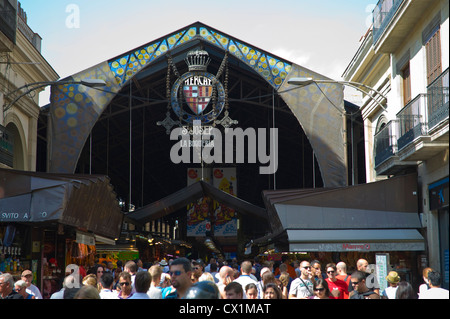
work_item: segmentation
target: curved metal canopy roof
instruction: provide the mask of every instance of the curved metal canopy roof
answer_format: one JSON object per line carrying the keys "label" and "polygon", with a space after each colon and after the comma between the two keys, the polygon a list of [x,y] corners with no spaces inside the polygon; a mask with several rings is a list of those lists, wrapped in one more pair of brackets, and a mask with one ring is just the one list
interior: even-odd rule
{"label": "curved metal canopy roof", "polygon": [[292,77],[311,77],[317,79],[326,79],[325,77],[308,69],[290,62],[202,23],[196,22],[165,36],[73,75],[69,79],[76,81],[87,79],[104,79],[108,86],[104,91],[75,84],[61,85],[52,87],[49,122],[51,129],[49,136],[49,172],[73,173],[75,169],[82,150],[90,133],[96,122],[113,99],[132,81],[141,79],[163,67],[159,62],[164,61],[163,57],[172,56],[175,62],[184,58],[184,53],[191,47],[200,44],[206,44],[211,54],[222,54],[226,51],[240,67],[253,73],[268,83],[284,101],[300,123],[312,146],[319,165],[325,187],[338,187],[347,185],[345,134],[343,117],[344,109],[342,85],[334,84],[323,84],[300,88],[289,85],[287,80]]}

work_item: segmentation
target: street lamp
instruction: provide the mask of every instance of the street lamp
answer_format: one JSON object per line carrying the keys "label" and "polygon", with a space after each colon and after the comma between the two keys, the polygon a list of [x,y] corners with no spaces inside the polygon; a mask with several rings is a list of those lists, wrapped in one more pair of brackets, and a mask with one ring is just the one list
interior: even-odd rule
{"label": "street lamp", "polygon": [[[288,84],[300,86],[300,87],[309,85],[313,83],[319,84],[320,83],[334,83],[347,85],[356,89],[367,95],[375,102],[385,111],[387,111],[385,107],[376,99],[376,96],[372,95],[371,92],[372,91],[376,93],[384,99],[382,100],[387,100],[387,97],[377,90],[362,83],[349,81],[326,80],[322,80],[304,77],[297,78],[292,78],[288,80]],[[367,91],[360,88],[363,87],[369,91]]]}
{"label": "street lamp", "polygon": [[11,102],[9,104],[5,104],[3,108],[3,113],[13,106],[19,99],[33,91],[50,85],[58,85],[77,84],[82,85],[93,88],[102,87],[106,86],[106,81],[99,79],[83,79],[85,80],[75,81],[70,80],[66,81],[58,81],[38,82],[27,84],[5,95],[5,99],[20,91],[24,89],[28,89],[22,93]]}

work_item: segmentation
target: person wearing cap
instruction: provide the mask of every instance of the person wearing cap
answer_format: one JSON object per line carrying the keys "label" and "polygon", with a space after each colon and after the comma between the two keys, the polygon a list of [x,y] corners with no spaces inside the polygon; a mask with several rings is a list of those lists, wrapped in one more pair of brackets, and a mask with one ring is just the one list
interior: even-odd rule
{"label": "person wearing cap", "polygon": [[396,299],[396,293],[398,286],[399,281],[400,283],[400,278],[397,272],[393,271],[391,271],[386,278],[387,281],[389,285],[382,293],[381,297],[384,299]]}
{"label": "person wearing cap", "polygon": [[170,269],[169,266],[168,261],[167,263],[166,259],[162,259],[159,263],[162,268],[163,268],[162,272],[164,273],[168,273]]}
{"label": "person wearing cap", "polygon": [[24,270],[21,275],[21,279],[25,281],[27,284],[26,292],[35,296],[35,299],[43,299],[43,298],[39,289],[33,284],[32,283],[33,277],[33,273],[29,270]]}

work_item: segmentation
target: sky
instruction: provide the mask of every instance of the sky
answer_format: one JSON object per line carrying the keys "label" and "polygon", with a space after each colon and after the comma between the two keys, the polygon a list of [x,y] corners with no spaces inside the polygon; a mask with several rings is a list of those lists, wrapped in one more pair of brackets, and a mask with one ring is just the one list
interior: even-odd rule
{"label": "sky", "polygon": [[[42,37],[42,55],[62,79],[175,31],[198,21],[243,41],[333,79],[339,80],[360,45],[360,40],[371,25],[372,11],[378,0],[226,0],[102,0],[20,0],[21,7],[25,10],[30,28]],[[48,104],[48,90],[40,95],[40,106]]]}

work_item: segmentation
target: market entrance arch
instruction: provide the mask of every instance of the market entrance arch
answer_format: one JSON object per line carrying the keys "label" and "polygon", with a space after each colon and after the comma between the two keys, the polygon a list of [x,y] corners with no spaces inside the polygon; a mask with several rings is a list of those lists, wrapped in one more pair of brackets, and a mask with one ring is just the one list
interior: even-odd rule
{"label": "market entrance arch", "polygon": [[[128,208],[130,203],[137,209],[148,205],[185,187],[187,182],[186,171],[194,166],[201,174],[209,168],[234,167],[238,178],[236,186],[238,197],[255,205],[263,207],[261,192],[265,189],[328,187],[345,185],[347,173],[345,156],[342,115],[335,108],[343,107],[342,88],[337,85],[326,85],[320,90],[312,88],[298,89],[287,84],[288,77],[309,76],[319,79],[323,76],[269,53],[198,22],[72,76],[75,81],[88,78],[100,78],[106,81],[107,87],[102,90],[88,88],[77,85],[66,85],[53,88],[49,110],[50,120],[49,151],[46,165],[49,172],[63,172],[91,174],[108,174],[119,197],[125,202]],[[240,128],[279,128],[279,161],[276,175],[258,175],[258,165],[245,164],[241,165],[174,165],[168,157],[173,143],[169,140],[166,130],[155,123],[164,119],[168,110],[167,89],[168,60],[172,59],[181,75],[187,70],[184,60],[187,53],[196,49],[207,50],[211,59],[208,72],[216,74],[227,51],[229,55],[227,79],[224,72],[219,80],[227,83],[230,116],[238,121]],[[256,237],[266,234],[266,226],[259,229],[248,220],[243,225],[250,225],[250,233]],[[173,223],[186,213],[181,211],[166,217],[168,223]],[[172,74],[171,84],[177,76]],[[328,99],[323,96],[324,91]]]}

